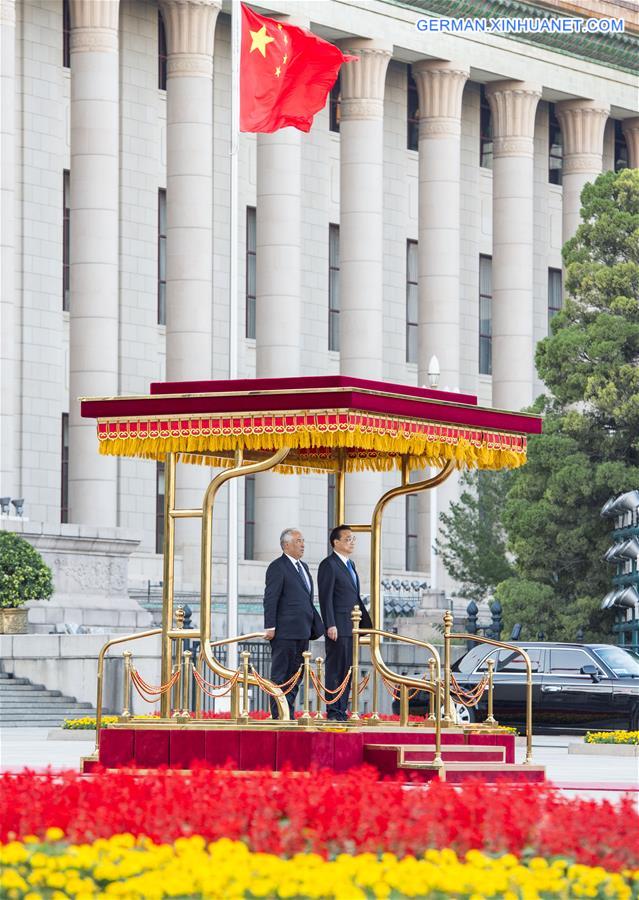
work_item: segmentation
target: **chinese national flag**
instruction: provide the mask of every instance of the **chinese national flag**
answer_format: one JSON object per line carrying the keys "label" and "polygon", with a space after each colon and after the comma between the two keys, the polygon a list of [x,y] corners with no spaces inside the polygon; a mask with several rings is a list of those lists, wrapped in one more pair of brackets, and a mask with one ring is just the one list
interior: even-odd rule
{"label": "chinese national flag", "polygon": [[310,130],[314,115],[324,107],[328,93],[335,83],[341,64],[357,58],[344,55],[336,46],[299,27],[282,23],[257,14],[242,3],[242,28],[240,62],[240,130],[244,132],[270,133],[291,125],[306,133]]}

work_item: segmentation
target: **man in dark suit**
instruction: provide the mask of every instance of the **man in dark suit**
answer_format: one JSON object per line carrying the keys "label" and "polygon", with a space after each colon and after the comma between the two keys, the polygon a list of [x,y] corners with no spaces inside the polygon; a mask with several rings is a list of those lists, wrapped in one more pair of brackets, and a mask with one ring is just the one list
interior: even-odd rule
{"label": "man in dark suit", "polygon": [[[353,654],[352,625],[351,613],[356,604],[362,610],[361,628],[373,628],[370,616],[361,599],[359,577],[351,559],[356,539],[348,525],[339,525],[331,531],[329,538],[333,552],[321,562],[318,571],[318,584],[320,608],[326,632],[326,684],[328,689],[335,691],[343,681],[352,663]],[[350,681],[341,698],[336,702],[327,706],[327,718],[346,722],[350,685]]]}
{"label": "man in dark suit", "polygon": [[[310,639],[315,639],[321,636],[323,629],[320,617],[313,604],[313,583],[308,566],[301,560],[304,553],[304,538],[300,531],[286,528],[279,537],[283,554],[269,565],[266,573],[264,599],[264,616],[265,636],[271,643],[271,680],[276,684],[284,684],[299,668],[303,663],[302,653],[308,649]],[[294,718],[294,705],[300,682],[287,694],[291,717]],[[272,718],[278,718],[278,709],[275,700],[271,697],[270,702]]]}

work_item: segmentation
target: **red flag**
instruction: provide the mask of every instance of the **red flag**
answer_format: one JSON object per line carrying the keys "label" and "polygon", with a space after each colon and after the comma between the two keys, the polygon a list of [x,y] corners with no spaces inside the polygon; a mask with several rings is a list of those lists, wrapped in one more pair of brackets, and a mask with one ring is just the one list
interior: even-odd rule
{"label": "red flag", "polygon": [[244,132],[270,133],[287,126],[295,127],[304,132],[310,131],[314,115],[324,107],[327,96],[335,82],[342,63],[358,58],[344,55],[338,47],[299,27],[283,23],[257,14],[242,3],[242,30],[240,60],[240,130]]}

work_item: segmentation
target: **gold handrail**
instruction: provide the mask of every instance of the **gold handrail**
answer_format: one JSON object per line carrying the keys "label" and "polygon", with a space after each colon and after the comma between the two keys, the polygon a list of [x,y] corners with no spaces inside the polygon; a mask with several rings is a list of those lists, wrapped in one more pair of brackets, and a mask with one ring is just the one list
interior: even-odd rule
{"label": "gold handrail", "polygon": [[258,638],[266,640],[264,631],[248,633],[243,635],[226,638],[215,641],[209,641],[209,648],[226,645],[233,643],[252,640]]}
{"label": "gold handrail", "polygon": [[[353,628],[358,638],[361,634],[375,635],[422,647],[430,651],[433,655],[432,659],[436,673],[436,678],[433,683],[412,679],[406,679],[405,676],[399,676],[404,680],[400,684],[400,725],[406,725],[408,720],[408,697],[406,681],[434,695],[435,699],[435,753],[433,765],[443,772],[444,766],[441,754],[441,703],[440,699],[441,673],[441,662],[439,653],[435,647],[428,642],[374,628],[369,629]],[[374,672],[378,671],[376,661],[371,655]],[[360,608],[355,606],[354,611]]]}
{"label": "gold handrail", "polygon": [[[532,667],[529,655],[521,648],[511,644],[482,636],[463,633],[444,632],[444,641],[459,640],[474,641],[514,651],[523,657],[526,668],[526,749],[525,765],[532,763]],[[445,677],[446,693],[449,700],[450,680],[451,669],[449,665],[445,671]]]}
{"label": "gold handrail", "polygon": [[[359,634],[374,634],[398,641],[423,647],[429,650],[434,654],[437,670],[437,677],[440,677],[441,671],[441,665],[440,656],[435,646],[427,642],[414,638],[409,637],[379,629],[373,629],[359,628]],[[428,682],[424,682],[412,680],[413,684],[428,685]]]}
{"label": "gold handrail", "polygon": [[113,638],[106,642],[101,649],[98,656],[97,681],[96,716],[96,740],[94,754],[97,758],[99,747],[102,717],[103,684],[104,662],[107,651],[114,645],[128,642],[162,634],[162,629],[155,629],[147,632],[140,632],[130,635]]}
{"label": "gold handrail", "polygon": [[[440,472],[431,478],[412,483],[409,482],[409,471],[405,460],[402,466],[402,484],[389,490],[378,500],[373,513],[371,527],[371,616],[375,626],[381,622],[381,560],[382,518],[384,510],[389,501],[396,497],[431,489],[442,483],[451,475],[455,468],[455,460],[449,460]],[[382,676],[390,682],[408,687],[423,689],[423,683],[395,672],[388,667],[381,655],[379,636],[373,632],[371,643],[371,660]]]}

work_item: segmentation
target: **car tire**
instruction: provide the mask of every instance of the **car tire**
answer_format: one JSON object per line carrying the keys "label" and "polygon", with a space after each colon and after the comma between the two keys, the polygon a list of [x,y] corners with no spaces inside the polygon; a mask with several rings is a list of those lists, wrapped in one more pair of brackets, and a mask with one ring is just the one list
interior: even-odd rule
{"label": "car tire", "polygon": [[467,706],[461,703],[455,703],[453,704],[456,714],[457,720],[457,724],[463,725],[475,723],[477,720],[475,709]]}

